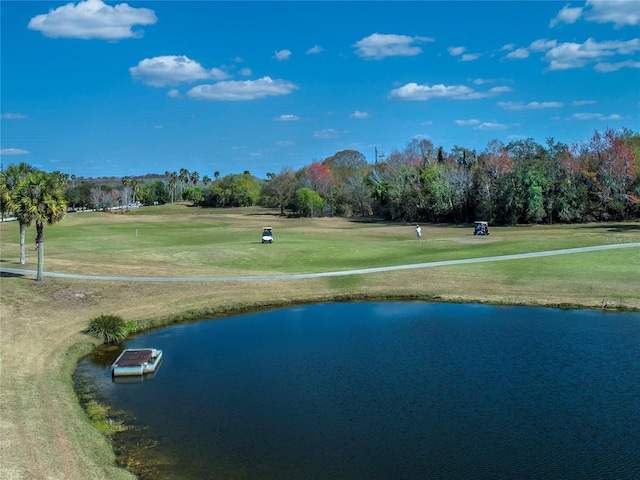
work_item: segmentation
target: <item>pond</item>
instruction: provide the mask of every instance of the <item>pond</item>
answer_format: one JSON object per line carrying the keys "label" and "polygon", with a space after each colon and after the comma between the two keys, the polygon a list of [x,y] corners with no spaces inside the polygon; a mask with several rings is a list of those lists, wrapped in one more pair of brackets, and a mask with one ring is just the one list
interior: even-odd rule
{"label": "pond", "polygon": [[359,479],[595,478],[640,479],[640,314],[405,302],[399,303],[343,303],[310,305],[166,327],[141,335],[126,344],[126,348],[160,348],[164,353],[162,365],[153,378],[126,383],[112,382],[108,365],[117,356],[88,358],[79,365],[77,377],[90,377],[96,384],[96,396],[107,404],[130,415],[127,421],[138,428],[115,437],[115,447],[145,445],[137,454],[155,466],[148,479]]}

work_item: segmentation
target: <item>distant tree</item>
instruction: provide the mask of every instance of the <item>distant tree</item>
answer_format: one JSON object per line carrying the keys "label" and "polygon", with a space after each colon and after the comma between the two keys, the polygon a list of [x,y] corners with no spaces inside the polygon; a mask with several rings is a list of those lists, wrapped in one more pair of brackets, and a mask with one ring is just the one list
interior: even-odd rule
{"label": "distant tree", "polygon": [[314,191],[306,187],[298,190],[295,196],[295,207],[297,212],[306,217],[311,217],[322,216],[324,209],[324,200]]}
{"label": "distant tree", "polygon": [[123,212],[126,207],[128,209],[130,204],[134,201],[134,189],[130,186],[124,186],[120,191],[119,200],[119,204]]}
{"label": "distant tree", "polygon": [[177,186],[178,178],[178,176],[176,172],[172,172],[169,179],[168,186],[171,196],[171,203],[175,202]]}
{"label": "distant tree", "polygon": [[364,168],[358,171],[354,171],[351,175],[347,177],[343,184],[342,189],[345,195],[345,200],[351,204],[356,206],[361,216],[365,216],[369,213],[371,201],[371,191],[367,181],[368,173],[367,169]]}
{"label": "distant tree", "polygon": [[294,171],[289,167],[284,167],[278,175],[273,174],[268,180],[262,183],[260,195],[260,204],[269,207],[280,207],[280,214],[284,214],[284,209],[292,200],[297,187],[297,182]]}
{"label": "distant tree", "polygon": [[66,202],[64,196],[65,185],[61,180],[59,176],[41,171],[33,171],[23,180],[19,183],[16,193],[15,202],[16,210],[20,212],[27,212],[36,225],[36,242],[38,249],[37,281],[43,281],[44,263],[44,240],[43,231],[45,223],[50,224],[60,221],[66,213]]}
{"label": "distant tree", "polygon": [[436,161],[436,151],[432,142],[428,139],[418,139],[414,138],[406,145],[402,153],[406,165],[424,169]]}
{"label": "distant tree", "polygon": [[181,168],[179,171],[178,178],[180,180],[181,184],[181,192],[182,192],[190,180],[190,175],[189,171],[185,168]]}
{"label": "distant tree", "polygon": [[151,183],[150,187],[153,197],[150,203],[157,202],[162,205],[170,202],[170,194],[168,189],[166,185],[160,180],[156,179]]}
{"label": "distant tree", "polygon": [[195,187],[197,185],[200,179],[200,176],[198,172],[196,171],[194,171],[190,173],[190,178],[191,184],[192,182]]}
{"label": "distant tree", "polygon": [[343,150],[325,159],[321,164],[328,167],[332,175],[334,181],[339,184],[344,182],[358,171],[365,168],[367,165],[366,158],[362,153],[355,150]]}
{"label": "distant tree", "polygon": [[626,205],[633,199],[628,195],[636,175],[633,145],[626,141],[622,134],[611,129],[607,129],[603,134],[595,132],[587,145],[588,149],[583,154],[596,167],[594,187],[594,192],[601,206],[601,215],[600,219],[605,220],[613,219],[618,220],[624,218]]}
{"label": "distant tree", "polygon": [[206,186],[212,181],[210,177],[208,175],[204,175],[202,179],[203,184]]}
{"label": "distant tree", "polygon": [[332,185],[332,180],[331,171],[329,167],[319,162],[314,162],[306,168],[304,178],[305,176],[305,185],[323,197],[328,197],[331,191]]}
{"label": "distant tree", "polygon": [[91,194],[91,189],[97,187],[96,183],[89,181],[82,181],[72,186],[67,188],[66,195],[67,204],[74,208],[88,208],[92,205]]}
{"label": "distant tree", "polygon": [[0,200],[3,220],[6,211],[12,211],[19,224],[20,234],[20,264],[26,264],[25,246],[26,228],[33,222],[33,211],[21,209],[17,202],[17,198],[18,186],[36,169],[25,163],[9,165],[7,169],[3,171],[0,180]]}
{"label": "distant tree", "polygon": [[215,181],[211,187],[209,197],[205,203],[218,207],[228,207],[251,206],[257,203],[260,195],[261,181],[252,175],[246,173],[244,174],[234,174],[228,175]]}
{"label": "distant tree", "polygon": [[182,191],[182,200],[193,202],[193,206],[199,206],[204,198],[204,195],[200,187],[189,187]]}

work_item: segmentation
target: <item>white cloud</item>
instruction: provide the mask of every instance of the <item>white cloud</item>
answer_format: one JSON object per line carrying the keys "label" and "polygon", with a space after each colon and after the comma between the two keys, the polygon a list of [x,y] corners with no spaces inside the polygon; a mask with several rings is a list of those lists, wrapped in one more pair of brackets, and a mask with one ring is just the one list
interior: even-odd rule
{"label": "white cloud", "polygon": [[292,53],[290,50],[284,49],[282,50],[276,51],[273,58],[274,58],[279,61],[282,61],[287,60],[291,57]]}
{"label": "white cloud", "polygon": [[208,70],[204,68],[197,62],[183,55],[178,56],[172,55],[168,55],[144,59],[139,62],[138,65],[129,69],[133,78],[140,80],[146,84],[157,87],[162,87],[170,85],[175,85],[185,82],[192,82],[200,80],[222,80],[228,78],[228,74],[220,69],[216,68]]}
{"label": "white cloud", "polygon": [[182,96],[181,94],[177,89],[173,88],[168,91],[167,95],[172,98],[182,98]]}
{"label": "white cloud", "polygon": [[478,58],[483,55],[480,53],[464,53],[467,51],[466,47],[460,46],[458,47],[448,47],[448,51],[451,56],[461,56],[460,61],[472,61]]}
{"label": "white cloud", "polygon": [[466,50],[466,48],[462,46],[458,47],[450,47],[449,46],[448,51],[451,56],[458,56],[463,54]]}
{"label": "white cloud", "polygon": [[391,90],[388,97],[404,100],[422,101],[437,98],[446,98],[456,100],[466,100],[487,98],[511,91],[510,87],[503,86],[491,88],[490,90],[483,92],[479,92],[467,86],[461,85],[456,85],[448,86],[441,84],[431,86],[427,85],[422,85],[412,82],[398,88]]}
{"label": "white cloud", "polygon": [[306,51],[306,54],[318,54],[324,51],[324,48],[320,46],[316,45],[314,45],[314,46]]}
{"label": "white cloud", "polygon": [[585,19],[589,21],[593,21],[599,23],[614,23],[615,28],[619,28],[626,26],[640,25],[640,11],[637,0],[586,0]]}
{"label": "white cloud", "polygon": [[627,60],[622,62],[614,63],[601,62],[596,64],[594,67],[595,70],[599,72],[610,72],[617,71],[623,68],[640,68],[640,62],[638,61]]}
{"label": "white cloud", "polygon": [[238,72],[243,76],[251,76],[252,74],[252,70],[249,68],[243,68]]}
{"label": "white cloud", "polygon": [[530,54],[527,48],[519,48],[513,51],[512,51],[505,56],[505,58],[512,59],[523,59],[527,58],[531,55]]}
{"label": "white cloud", "polygon": [[557,40],[540,39],[533,42],[527,47],[521,47],[509,52],[504,58],[511,59],[524,59],[529,57],[531,52],[543,52],[549,50],[557,45]]}
{"label": "white cloud", "polygon": [[295,142],[287,140],[283,141],[280,141],[276,142],[276,145],[282,147],[287,147],[295,145]]}
{"label": "white cloud", "polygon": [[636,38],[628,41],[612,41],[598,42],[590,38],[581,44],[570,42],[560,44],[550,49],[542,59],[549,62],[549,70],[562,70],[582,67],[592,62],[600,62],[603,58],[615,55],[626,55],[631,54],[640,49],[640,39]]}
{"label": "white cloud", "polygon": [[334,139],[339,138],[340,135],[338,131],[334,129],[323,129],[325,130],[314,131],[313,136],[314,138],[321,139]]}
{"label": "white cloud", "polygon": [[237,81],[224,81],[209,85],[200,85],[193,88],[186,93],[192,99],[219,101],[242,101],[251,100],[273,96],[288,95],[294,90],[298,88],[295,84],[284,80],[274,80],[267,76],[257,80]]}
{"label": "white cloud", "polygon": [[476,85],[483,85],[489,83],[495,83],[495,80],[491,79],[488,79],[478,78],[471,81]]}
{"label": "white cloud", "polygon": [[21,149],[15,148],[7,148],[3,149],[0,149],[0,155],[5,156],[9,156],[26,155],[30,153],[29,151]]}
{"label": "white cloud", "polygon": [[509,128],[508,126],[504,124],[488,122],[485,122],[475,127],[474,126],[474,130],[488,131],[489,130],[503,130]]}
{"label": "white cloud", "polygon": [[479,57],[483,55],[480,53],[475,53],[473,54],[469,53],[467,54],[463,54],[461,57],[460,61],[466,62],[467,61],[473,61],[479,58]]}
{"label": "white cloud", "polygon": [[581,16],[583,12],[583,8],[579,7],[571,8],[568,4],[562,8],[558,14],[550,22],[549,26],[553,28],[559,23],[572,24],[576,22]]}
{"label": "white cloud", "polygon": [[299,118],[297,115],[291,114],[284,114],[277,117],[274,119],[277,121],[296,121],[300,120],[300,116]]}
{"label": "white cloud", "polygon": [[454,123],[459,126],[476,125],[480,124],[480,120],[476,119],[470,119],[466,120],[455,120]]}
{"label": "white cloud", "polygon": [[419,54],[423,51],[417,44],[434,40],[430,38],[417,36],[413,37],[404,35],[390,34],[381,34],[375,33],[360,40],[353,45],[356,49],[356,53],[360,58],[380,60],[390,56],[414,56]]}
{"label": "white cloud", "polygon": [[52,10],[45,14],[38,15],[29,20],[28,29],[39,31],[44,35],[53,38],[69,38],[115,40],[130,38],[140,38],[144,33],[140,30],[135,31],[131,28],[136,25],[148,25],[155,24],[157,20],[154,11],[146,8],[133,8],[124,3],[113,6],[107,5],[100,0],[87,0],[78,4],[70,3]]}
{"label": "white cloud", "polygon": [[5,119],[26,119],[27,117],[26,115],[18,113],[5,113],[1,115],[0,118]]}
{"label": "white cloud", "polygon": [[540,39],[531,43],[529,47],[529,51],[541,52],[546,51],[553,48],[557,46],[557,40]]}
{"label": "white cloud", "polygon": [[571,116],[572,119],[581,120],[620,120],[622,117],[618,114],[613,114],[606,116],[600,113],[577,113]]}
{"label": "white cloud", "polygon": [[356,110],[350,116],[350,117],[360,119],[365,119],[369,117],[370,116],[368,112],[363,112]]}
{"label": "white cloud", "polygon": [[572,104],[574,106],[582,106],[587,105],[594,104],[597,102],[593,100],[575,100],[577,101],[573,101]]}
{"label": "white cloud", "polygon": [[626,61],[614,63],[602,62],[606,58],[621,55],[631,55],[640,49],[640,39],[636,38],[626,41],[610,41],[598,42],[590,38],[583,43],[566,42],[558,44],[556,40],[539,39],[535,41],[527,48],[519,48],[507,54],[505,58],[514,59],[520,59],[527,58],[531,52],[545,52],[542,60],[549,63],[548,70],[563,70],[583,67],[591,63],[595,63],[595,71],[606,72],[615,71],[625,67],[638,68],[638,62],[632,61]]}
{"label": "white cloud", "polygon": [[537,102],[535,101],[527,103],[523,102],[511,102],[498,102],[498,106],[499,106],[505,110],[513,111],[532,110],[539,110],[551,108],[560,108],[564,106],[562,102]]}

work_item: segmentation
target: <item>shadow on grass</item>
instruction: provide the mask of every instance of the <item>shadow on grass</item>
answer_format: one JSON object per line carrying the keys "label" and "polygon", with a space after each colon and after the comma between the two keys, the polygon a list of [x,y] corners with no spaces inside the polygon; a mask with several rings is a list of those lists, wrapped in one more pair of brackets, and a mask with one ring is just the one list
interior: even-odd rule
{"label": "shadow on grass", "polygon": [[605,224],[596,224],[582,225],[578,228],[587,229],[600,230],[617,233],[634,232],[640,231],[640,223],[634,224],[624,223],[618,224],[614,224],[609,223]]}
{"label": "shadow on grass", "polygon": [[13,273],[8,272],[0,271],[0,278],[24,278],[28,276],[27,274],[23,274]]}

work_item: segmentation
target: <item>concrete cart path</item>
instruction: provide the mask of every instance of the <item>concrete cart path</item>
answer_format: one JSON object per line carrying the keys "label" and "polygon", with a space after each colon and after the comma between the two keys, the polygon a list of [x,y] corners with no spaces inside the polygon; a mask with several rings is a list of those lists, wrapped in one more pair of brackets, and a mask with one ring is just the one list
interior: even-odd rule
{"label": "concrete cart path", "polygon": [[[537,258],[541,257],[627,248],[640,248],[640,242],[586,247],[497,256],[463,259],[392,266],[328,272],[293,274],[242,276],[185,277],[145,277],[113,276],[74,274],[50,272],[44,272],[44,277],[51,277],[93,280],[139,282],[207,282],[230,281],[281,280],[303,279],[312,278],[342,276],[404,270],[489,262]],[[0,274],[36,275],[37,271],[15,268],[8,268],[0,266]]]}

